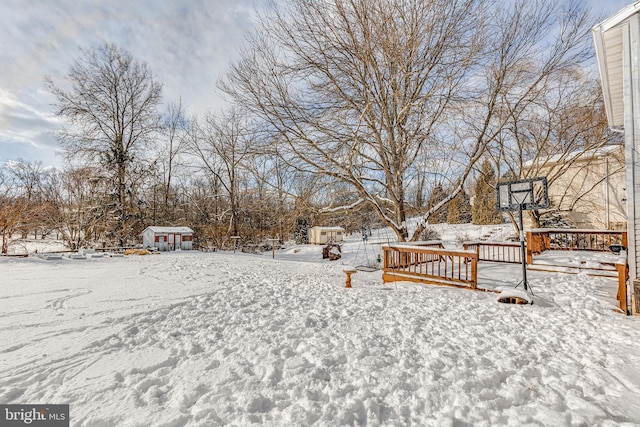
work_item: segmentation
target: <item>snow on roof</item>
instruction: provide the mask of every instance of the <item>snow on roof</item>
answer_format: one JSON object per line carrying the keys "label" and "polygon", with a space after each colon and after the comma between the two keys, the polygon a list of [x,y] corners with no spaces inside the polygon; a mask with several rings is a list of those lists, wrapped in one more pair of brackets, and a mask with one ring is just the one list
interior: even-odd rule
{"label": "snow on roof", "polygon": [[153,231],[155,233],[193,233],[193,230],[191,228],[184,226],[177,227],[159,226],[149,226],[143,231],[149,230]]}
{"label": "snow on roof", "polygon": [[342,231],[346,230],[342,227],[336,226],[315,226],[310,228],[315,229],[323,231]]}

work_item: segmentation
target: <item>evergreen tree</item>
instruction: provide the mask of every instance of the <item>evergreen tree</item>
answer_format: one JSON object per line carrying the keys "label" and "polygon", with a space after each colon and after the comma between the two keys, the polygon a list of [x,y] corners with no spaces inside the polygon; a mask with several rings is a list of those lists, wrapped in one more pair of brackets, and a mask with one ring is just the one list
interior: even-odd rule
{"label": "evergreen tree", "polygon": [[450,201],[448,208],[447,223],[452,224],[463,224],[471,222],[472,217],[471,212],[471,206],[469,197],[463,188],[456,196],[455,198]]}
{"label": "evergreen tree", "polygon": [[496,208],[496,174],[489,161],[485,160],[483,164],[475,186],[475,196],[473,205],[471,211],[473,224],[485,225],[490,224],[499,224],[503,223],[503,216]]}
{"label": "evergreen tree", "polygon": [[[443,186],[439,182],[434,188],[431,193],[428,203],[427,208],[429,210],[445,199],[447,195],[444,190]],[[448,205],[444,205],[437,210],[429,216],[429,223],[434,224],[442,223],[446,222],[448,210],[447,212]]]}

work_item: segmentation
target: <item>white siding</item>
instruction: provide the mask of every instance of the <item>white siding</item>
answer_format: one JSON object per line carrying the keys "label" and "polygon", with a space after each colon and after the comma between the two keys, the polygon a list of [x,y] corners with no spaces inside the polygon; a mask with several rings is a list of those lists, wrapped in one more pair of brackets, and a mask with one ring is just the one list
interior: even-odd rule
{"label": "white siding", "polygon": [[638,245],[640,234],[638,212],[640,212],[637,197],[640,192],[640,187],[638,165],[638,150],[640,150],[640,114],[640,90],[640,65],[638,61],[638,42],[640,38],[640,16],[636,14],[631,17],[623,24],[622,31],[624,96],[624,114],[626,171],[627,183],[627,199],[629,239],[629,262],[631,279],[637,278],[640,264],[638,257],[639,251]]}
{"label": "white siding", "polygon": [[[150,226],[145,229],[142,234],[144,247],[155,247],[162,251],[175,250],[179,249],[184,250],[192,250],[193,246],[192,240],[193,238],[193,231],[187,227],[168,227]],[[157,243],[155,240],[156,236],[159,238]],[[188,240],[182,240],[186,236]]]}

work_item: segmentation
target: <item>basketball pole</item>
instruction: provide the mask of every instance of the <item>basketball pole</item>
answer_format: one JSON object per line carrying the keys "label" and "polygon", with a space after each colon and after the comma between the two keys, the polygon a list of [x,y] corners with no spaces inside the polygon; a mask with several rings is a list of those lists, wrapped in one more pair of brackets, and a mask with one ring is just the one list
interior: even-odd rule
{"label": "basketball pole", "polygon": [[497,204],[498,211],[508,211],[512,212],[518,209],[519,215],[519,234],[521,250],[522,268],[522,281],[515,286],[518,288],[522,282],[524,291],[533,293],[529,285],[527,277],[527,258],[523,219],[523,210],[545,209],[549,207],[548,185],[546,176],[533,178],[501,182],[496,185]]}
{"label": "basketball pole", "polygon": [[519,223],[520,233],[519,233],[521,249],[522,267],[523,282],[524,290],[528,291],[527,271],[526,266],[527,268],[526,259],[526,248],[524,235],[523,222],[523,210],[524,204],[519,204]]}

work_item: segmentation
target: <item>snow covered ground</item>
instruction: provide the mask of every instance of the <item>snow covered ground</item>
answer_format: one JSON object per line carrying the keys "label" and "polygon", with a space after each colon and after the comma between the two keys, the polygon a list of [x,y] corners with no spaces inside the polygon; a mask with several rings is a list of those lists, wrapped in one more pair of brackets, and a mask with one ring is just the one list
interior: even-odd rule
{"label": "snow covered ground", "polygon": [[[297,246],[262,255],[187,252],[119,258],[47,261],[37,258],[0,258],[0,403],[70,403],[72,426],[361,425],[640,425],[640,318],[625,317],[615,311],[616,280],[607,278],[532,271],[529,278],[536,294],[535,305],[520,306],[497,303],[495,294],[399,282],[381,285],[381,272],[359,272],[353,276],[353,289],[345,289],[343,267],[375,259],[375,234],[366,246],[356,236],[344,246],[342,261],[322,260],[320,246]],[[519,265],[480,263],[480,281],[497,286],[515,285],[520,279]],[[462,235],[476,240],[471,230],[448,228],[442,237],[453,245]]]}

